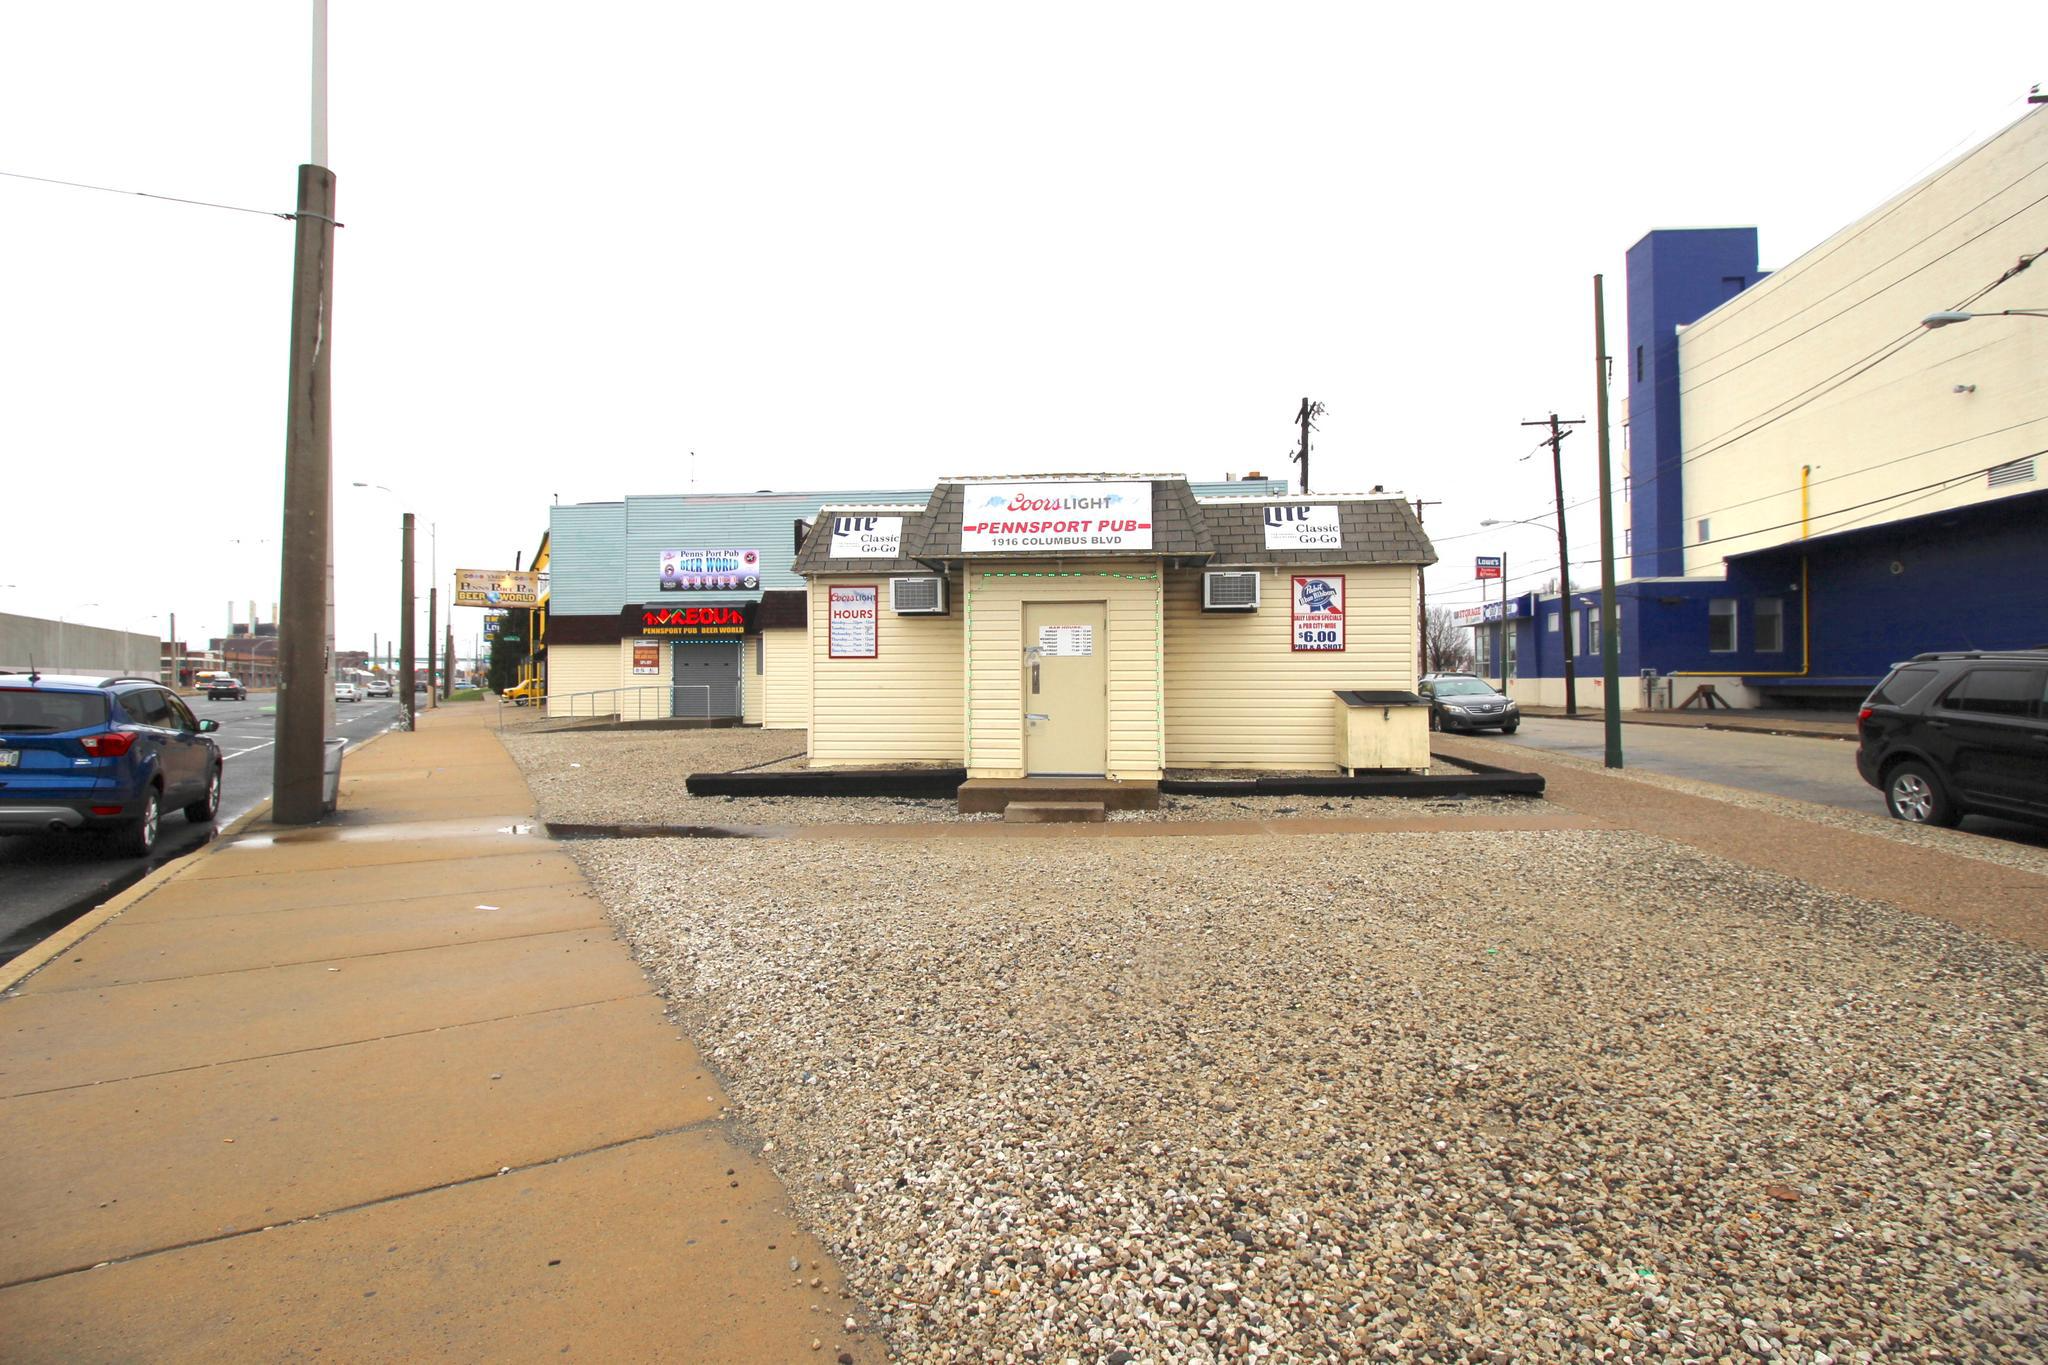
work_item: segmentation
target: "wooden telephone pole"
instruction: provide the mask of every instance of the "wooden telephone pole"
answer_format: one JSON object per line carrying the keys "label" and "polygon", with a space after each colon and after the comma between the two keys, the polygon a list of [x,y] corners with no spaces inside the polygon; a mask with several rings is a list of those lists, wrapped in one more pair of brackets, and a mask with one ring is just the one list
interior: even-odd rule
{"label": "wooden telephone pole", "polygon": [[1570,433],[1567,428],[1584,423],[1582,419],[1561,420],[1553,411],[1546,419],[1522,422],[1523,426],[1548,426],[1550,433],[1546,440],[1552,451],[1559,562],[1560,608],[1563,618],[1560,622],[1560,633],[1563,640],[1563,670],[1567,717],[1577,716],[1575,677],[1575,651],[1572,637],[1570,605],[1572,601],[1561,467],[1561,441]]}
{"label": "wooden telephone pole", "polygon": [[[1428,609],[1426,602],[1426,574],[1424,568],[1418,566],[1418,625],[1420,634],[1418,679],[1431,671]],[[1440,500],[1429,500],[1415,499],[1412,504],[1419,526],[1423,521],[1423,508],[1429,505],[1440,505]]]}
{"label": "wooden telephone pole", "polygon": [[1298,450],[1289,458],[1301,465],[1301,493],[1309,493],[1309,468],[1310,438],[1314,420],[1326,413],[1325,405],[1304,396],[1294,421],[1299,425],[1301,432]]}

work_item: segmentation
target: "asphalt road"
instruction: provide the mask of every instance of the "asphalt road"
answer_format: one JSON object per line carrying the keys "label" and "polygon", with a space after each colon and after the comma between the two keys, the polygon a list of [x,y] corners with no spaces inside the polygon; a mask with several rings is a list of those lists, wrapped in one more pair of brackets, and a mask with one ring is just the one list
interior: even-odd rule
{"label": "asphalt road", "polygon": [[[215,734],[225,760],[222,802],[215,825],[195,826],[179,812],[164,813],[157,850],[148,861],[110,855],[100,838],[84,835],[35,835],[0,838],[0,962],[4,962],[158,867],[205,845],[216,832],[267,798],[271,792],[275,718],[274,692],[256,692],[243,702],[187,697],[187,703],[199,718],[216,720],[222,728]],[[395,700],[337,703],[334,736],[358,743],[392,726],[403,714]]]}
{"label": "asphalt road", "polygon": [[[1623,754],[1625,766],[1889,818],[1882,794],[1862,780],[1855,767],[1856,744],[1852,741],[1672,726],[1623,725]],[[1604,758],[1604,729],[1594,722],[1525,716],[1515,736],[1484,732],[1475,737],[1598,760]],[[1960,827],[1968,832],[2048,846],[2048,832],[2031,826],[1986,817],[1968,816]]]}

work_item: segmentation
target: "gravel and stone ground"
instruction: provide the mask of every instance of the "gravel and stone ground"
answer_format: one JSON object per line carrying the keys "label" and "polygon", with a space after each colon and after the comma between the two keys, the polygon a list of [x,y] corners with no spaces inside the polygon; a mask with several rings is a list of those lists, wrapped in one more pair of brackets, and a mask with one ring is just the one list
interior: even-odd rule
{"label": "gravel and stone ground", "polygon": [[[1000,815],[961,815],[953,800],[845,797],[691,797],[683,781],[692,772],[797,770],[805,741],[801,732],[720,729],[671,731],[571,730],[503,735],[548,820],[577,824],[782,825],[1000,821]],[[1423,800],[1393,797],[1169,797],[1157,812],[1112,812],[1112,820],[1233,820],[1287,818],[1401,818],[1455,814],[1523,814],[1536,804],[1524,798],[1492,797]],[[1242,774],[1191,770],[1185,776],[1215,779]],[[1439,772],[1464,771],[1446,765]]]}
{"label": "gravel and stone ground", "polygon": [[575,849],[628,939],[728,1083],[743,1130],[758,1140],[905,1360],[1197,1363],[1227,1360],[2014,1361],[2047,1354],[2048,995],[2041,954],[1629,832],[1557,831],[1238,839],[746,843],[592,842]]}

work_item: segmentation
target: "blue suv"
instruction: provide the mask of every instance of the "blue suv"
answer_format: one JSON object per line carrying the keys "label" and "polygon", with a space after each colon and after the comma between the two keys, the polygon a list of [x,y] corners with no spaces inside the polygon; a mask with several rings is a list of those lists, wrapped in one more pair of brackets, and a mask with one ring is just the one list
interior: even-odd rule
{"label": "blue suv", "polygon": [[219,809],[224,761],[218,745],[210,736],[219,723],[197,720],[178,695],[151,679],[40,674],[0,674],[0,835],[93,829],[110,833],[120,852],[145,857],[155,847],[162,811],[180,808],[192,823],[211,823]]}

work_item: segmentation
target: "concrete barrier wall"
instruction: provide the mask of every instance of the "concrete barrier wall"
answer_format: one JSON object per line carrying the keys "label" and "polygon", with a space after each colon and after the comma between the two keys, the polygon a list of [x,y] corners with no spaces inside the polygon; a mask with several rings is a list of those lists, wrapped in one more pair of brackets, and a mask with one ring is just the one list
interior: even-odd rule
{"label": "concrete barrier wall", "polygon": [[0,669],[26,670],[33,666],[43,672],[94,672],[155,678],[161,675],[161,643],[155,636],[83,624],[0,613]]}

